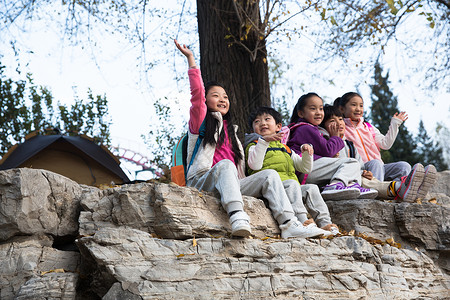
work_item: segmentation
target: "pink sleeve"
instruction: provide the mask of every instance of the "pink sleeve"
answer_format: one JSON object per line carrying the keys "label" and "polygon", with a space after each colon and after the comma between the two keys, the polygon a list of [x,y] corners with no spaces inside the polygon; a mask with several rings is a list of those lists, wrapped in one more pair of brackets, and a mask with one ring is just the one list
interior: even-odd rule
{"label": "pink sleeve", "polygon": [[189,69],[188,72],[190,85],[191,95],[191,102],[189,124],[189,129],[191,133],[195,134],[199,134],[199,129],[206,115],[207,109],[205,101],[205,91],[201,75],[200,69]]}

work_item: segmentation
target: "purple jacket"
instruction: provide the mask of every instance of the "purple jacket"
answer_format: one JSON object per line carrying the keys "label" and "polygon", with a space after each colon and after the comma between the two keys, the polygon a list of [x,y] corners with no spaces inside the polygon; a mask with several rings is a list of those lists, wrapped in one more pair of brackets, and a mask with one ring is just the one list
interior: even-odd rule
{"label": "purple jacket", "polygon": [[[345,146],[343,141],[340,137],[336,136],[330,137],[329,141],[323,137],[318,128],[318,126],[313,125],[307,122],[303,119],[299,118],[298,122],[290,124],[289,127],[291,129],[288,142],[287,143],[288,146],[299,155],[301,154],[301,144],[311,144],[314,149],[314,161],[322,157],[333,157]],[[302,123],[301,125],[298,123]]]}

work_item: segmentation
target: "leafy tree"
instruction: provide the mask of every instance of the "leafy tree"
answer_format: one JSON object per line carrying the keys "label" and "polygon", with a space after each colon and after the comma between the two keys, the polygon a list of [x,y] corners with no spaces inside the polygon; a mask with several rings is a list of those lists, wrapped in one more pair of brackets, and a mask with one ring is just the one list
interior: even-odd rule
{"label": "leafy tree", "polygon": [[28,133],[38,130],[44,133],[54,133],[64,132],[69,135],[86,134],[94,138],[95,142],[110,146],[110,136],[109,127],[111,123],[108,114],[107,101],[106,96],[94,96],[90,89],[87,93],[87,101],[82,100],[75,96],[75,103],[70,106],[60,104],[57,106],[59,114],[55,114],[52,94],[46,87],[40,86],[36,86],[33,81],[31,74],[27,74],[27,79],[15,81],[9,78],[5,74],[5,67],[0,62],[0,155],[3,155],[10,147],[16,143],[21,142]]}
{"label": "leafy tree", "polygon": [[428,134],[425,128],[422,120],[420,120],[418,134],[416,139],[417,145],[416,152],[419,159],[421,163],[425,165],[432,164],[440,171],[446,170],[448,167],[445,161],[443,154],[443,150],[438,144],[434,142]]}
{"label": "leafy tree", "polygon": [[[425,76],[420,78],[420,83],[431,89],[440,87],[448,84],[448,77],[450,73],[450,62],[448,55],[450,48],[450,32],[449,28],[450,10],[450,1],[434,0],[425,1],[421,0],[351,1],[342,1],[329,0],[317,2],[316,7],[323,19],[327,21],[329,26],[321,29],[324,33],[318,35],[318,41],[324,54],[321,58],[341,57],[347,62],[353,62],[360,65],[371,65],[369,61],[356,61],[351,58],[359,52],[373,52],[371,57],[377,61],[382,57],[389,43],[395,40],[398,50],[397,55],[413,59],[407,64],[401,64],[402,69],[410,69],[409,74],[419,73],[422,77],[425,69]],[[410,30],[403,31],[404,25],[416,28],[417,24],[428,25],[428,30],[415,30],[413,35]]]}
{"label": "leafy tree", "polygon": [[[151,163],[161,168],[166,173],[171,164],[171,155],[173,147],[178,141],[181,136],[186,132],[187,123],[181,116],[180,109],[171,108],[167,103],[170,100],[166,97],[163,99],[159,99],[154,102],[155,114],[151,121],[150,130],[147,136],[142,136],[145,142],[152,151],[153,157],[149,158]],[[177,99],[171,99],[172,103],[178,104]],[[177,104],[176,107],[180,107]]]}
{"label": "leafy tree", "polygon": [[[431,86],[436,86],[447,81],[450,69],[448,65],[449,37],[448,22],[450,10],[448,1],[435,0],[423,1],[418,0],[388,1],[345,1],[335,0],[313,1],[261,0],[220,0],[214,1],[196,0],[201,66],[205,79],[215,79],[222,82],[236,103],[234,112],[237,123],[245,129],[247,113],[257,106],[270,104],[270,96],[267,60],[267,44],[285,44],[287,40],[308,38],[314,40],[318,51],[315,59],[331,59],[342,57],[346,66],[353,55],[361,50],[376,49],[371,56],[377,59],[382,56],[389,41],[397,38],[404,45],[410,58],[424,57],[424,53],[433,58],[424,60],[429,64],[416,67],[428,71]],[[47,15],[53,20],[55,15],[65,16],[59,23],[64,38],[69,37],[71,42],[96,42],[93,32],[99,29],[107,33],[124,35],[132,44],[142,44],[142,50],[138,58],[143,60],[143,68],[146,72],[167,59],[147,61],[146,53],[154,48],[171,47],[166,44],[182,30],[194,31],[187,18],[193,18],[192,1],[179,0],[168,3],[144,1],[107,0],[95,1],[7,1],[0,5],[0,32],[8,32],[12,24],[24,28],[29,21],[34,22]],[[430,31],[417,32],[413,35],[402,33],[402,26],[412,21],[429,24]],[[190,41],[196,44],[197,38],[190,36]],[[157,27],[162,34],[153,34]],[[427,46],[417,49],[426,41]],[[162,28],[163,19],[168,25]]]}
{"label": "leafy tree", "polygon": [[[374,71],[374,83],[371,87],[372,95],[371,94],[372,103],[370,111],[370,119],[372,120],[372,124],[384,134],[388,131],[392,116],[399,111],[397,98],[393,94],[389,87],[389,72],[384,77],[382,74],[383,70],[379,64],[376,64]],[[381,150],[382,158],[385,163],[400,161],[406,161],[414,165],[418,160],[415,154],[415,143],[412,136],[406,127],[402,124],[399,129],[398,135],[394,144],[390,150]]]}

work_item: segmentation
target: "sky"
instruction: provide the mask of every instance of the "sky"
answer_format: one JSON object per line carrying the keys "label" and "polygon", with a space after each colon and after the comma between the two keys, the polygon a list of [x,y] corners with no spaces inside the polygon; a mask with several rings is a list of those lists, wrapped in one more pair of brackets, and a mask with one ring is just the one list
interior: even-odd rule
{"label": "sky", "polygon": [[[187,63],[170,40],[174,35],[161,35],[166,41],[149,48],[147,59],[151,61],[164,54],[169,54],[170,62],[154,67],[148,74],[143,73],[136,57],[141,54],[140,49],[119,36],[97,37],[95,44],[82,44],[71,46],[66,42],[62,43],[59,31],[43,22],[37,22],[26,31],[15,32],[12,27],[11,32],[16,40],[15,46],[20,52],[19,57],[15,57],[10,45],[5,43],[0,43],[1,62],[6,66],[16,66],[20,61],[22,71],[32,72],[36,84],[49,87],[55,99],[70,105],[74,98],[74,86],[81,97],[85,95],[88,88],[92,89],[94,94],[105,94],[109,104],[109,113],[112,119],[111,132],[113,146],[131,149],[143,156],[151,157],[151,152],[143,142],[142,135],[147,135],[152,124],[156,123],[153,104],[157,99],[168,97],[167,102],[173,106],[175,111],[174,121],[180,124],[188,120],[189,90],[186,74]],[[363,97],[366,110],[370,104],[370,85],[373,74],[369,72],[361,73],[350,63],[337,76],[335,72],[327,72],[328,64],[316,67],[309,65],[310,52],[301,49],[315,50],[312,40],[305,39],[301,41],[288,42],[282,47],[269,44],[269,52],[275,51],[282,55],[288,63],[284,68],[285,79],[279,81],[279,86],[273,89],[272,93],[286,96],[289,112],[301,94],[311,91],[319,93],[328,103],[348,91],[359,91]],[[442,122],[450,129],[450,94],[447,86],[433,93],[434,106],[430,104],[429,97],[422,88],[418,87],[417,78],[405,80],[404,68],[398,66],[399,59],[392,44],[385,56],[385,69],[389,70],[392,90],[398,99],[400,110],[406,110],[410,117],[405,124],[412,133],[416,134],[419,120],[422,119],[429,134],[433,136],[437,123]],[[198,60],[198,41],[185,33],[176,37],[182,43],[191,44]],[[125,169],[138,170],[134,165],[126,164]],[[174,134],[179,136],[186,129],[178,128]],[[182,76],[181,81],[174,81],[174,76]],[[9,70],[8,75],[17,76],[13,70]],[[292,91],[287,91],[286,86],[292,86]],[[360,58],[364,61],[364,52]],[[316,73],[312,74],[312,69],[316,69]]]}

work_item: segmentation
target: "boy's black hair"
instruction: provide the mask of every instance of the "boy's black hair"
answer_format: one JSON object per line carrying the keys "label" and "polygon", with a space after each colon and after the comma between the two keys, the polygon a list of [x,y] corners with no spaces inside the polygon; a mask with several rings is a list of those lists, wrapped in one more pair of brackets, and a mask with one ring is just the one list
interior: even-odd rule
{"label": "boy's black hair", "polygon": [[276,123],[277,124],[282,123],[282,117],[280,113],[273,108],[271,107],[265,106],[261,106],[251,113],[248,119],[249,128],[253,128],[253,122],[257,117],[262,115],[265,114],[271,115],[274,119]]}
{"label": "boy's black hair", "polygon": [[343,117],[343,115],[341,111],[340,111],[338,107],[329,104],[325,104],[323,108],[324,114],[324,116],[323,120],[319,126],[325,128],[325,122],[331,118],[332,116]]}

